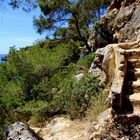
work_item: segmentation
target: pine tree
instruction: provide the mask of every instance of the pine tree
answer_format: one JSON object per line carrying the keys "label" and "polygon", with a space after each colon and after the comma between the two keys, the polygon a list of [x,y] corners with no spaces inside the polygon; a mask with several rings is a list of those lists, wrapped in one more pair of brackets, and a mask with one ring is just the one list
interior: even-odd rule
{"label": "pine tree", "polygon": [[[51,32],[56,38],[58,34],[59,31],[59,37],[70,37],[74,40],[79,40],[83,42],[88,50],[89,51],[91,51],[91,49],[87,41],[89,37],[90,29],[92,26],[93,28],[93,23],[100,17],[101,13],[101,9],[106,8],[109,2],[109,0],[99,0],[39,0],[39,5],[41,9],[42,13],[38,19],[36,18],[34,18],[34,25],[36,28],[38,33],[42,34],[45,30],[46,31],[50,34],[51,33],[47,31],[52,31]],[[65,34],[64,36],[64,32],[66,32]]]}

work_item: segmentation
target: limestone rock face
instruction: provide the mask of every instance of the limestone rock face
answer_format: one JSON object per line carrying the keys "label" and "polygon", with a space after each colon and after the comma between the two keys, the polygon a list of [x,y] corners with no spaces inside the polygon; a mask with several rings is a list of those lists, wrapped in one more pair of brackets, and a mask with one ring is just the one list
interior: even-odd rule
{"label": "limestone rock face", "polygon": [[[135,101],[133,100],[138,100],[139,95],[135,94],[139,92],[139,77],[135,82],[136,76],[138,77],[139,69],[139,64],[140,56],[139,58],[140,46],[140,1],[138,0],[112,0],[111,6],[108,9],[106,14],[97,22],[100,28],[102,25],[107,27],[113,31],[114,35],[113,34],[114,39],[111,44],[106,45],[105,47],[99,46],[95,53],[96,53],[96,57],[91,65],[89,72],[91,72],[99,77],[103,86],[106,83],[110,84],[111,88],[109,96],[110,100],[111,99],[110,103],[113,108],[119,113],[120,110],[125,112],[139,112],[137,106],[136,108],[136,104],[140,102],[139,101]],[[91,43],[96,41],[96,37],[93,37],[93,39]],[[126,77],[130,77],[130,73],[132,78],[128,78]],[[96,34],[96,30],[95,29],[94,34]],[[130,62],[132,66],[130,66]],[[128,110],[126,109],[128,106]],[[97,47],[96,44],[95,47]]]}
{"label": "limestone rock face", "polygon": [[130,113],[140,114],[140,110],[138,106],[140,104],[139,91],[140,87],[139,80],[140,57],[140,41],[138,37],[137,41],[129,43],[110,44],[103,48],[97,50],[96,53],[96,57],[92,64],[90,69],[89,72],[91,72],[99,77],[102,83],[102,84],[107,83],[109,83],[111,87],[110,89],[110,93],[108,97],[108,100],[110,100],[110,104],[113,109],[117,113]]}
{"label": "limestone rock face", "polygon": [[97,22],[97,26],[96,24],[95,28],[91,34],[91,36],[89,38],[88,43],[90,46],[92,51],[94,51],[98,48],[100,48],[104,47],[108,44],[112,43],[113,41],[113,33],[111,29],[109,28],[104,24],[98,24]]}
{"label": "limestone rock face", "polygon": [[[108,9],[106,15],[102,16],[100,20],[99,19],[99,24],[104,24],[111,28],[114,34],[114,39],[112,43],[102,48],[96,50],[96,57],[91,66],[90,70],[95,74],[99,75],[100,80],[102,80],[101,72],[104,72],[106,76],[105,75],[104,83],[109,83],[110,87],[110,92],[108,98],[110,103],[111,111],[110,111],[112,118],[108,119],[109,113],[102,113],[98,118],[98,122],[93,125],[95,132],[91,135],[90,140],[99,140],[103,139],[108,140],[140,140],[139,130],[140,131],[140,82],[140,23],[140,0],[112,0],[111,6]],[[106,120],[109,120],[107,123]]]}
{"label": "limestone rock face", "polygon": [[31,129],[30,129],[28,125],[22,122],[15,122],[14,124],[10,125],[7,129],[5,133],[6,137],[6,140],[44,140],[40,138],[39,138],[35,132]]}
{"label": "limestone rock face", "polygon": [[102,16],[95,26],[95,28],[92,32],[88,42],[91,47],[93,51],[99,48],[105,47],[105,46],[109,44],[116,43],[131,42],[136,41],[138,37],[140,34],[140,4],[139,0],[112,0],[112,2],[109,8],[108,9],[106,14]]}
{"label": "limestone rock face", "polygon": [[[126,7],[122,7],[119,12],[115,20],[114,29],[119,30],[120,35],[119,42],[129,42],[136,41],[137,38],[140,33],[140,5],[130,4],[132,5],[130,5]],[[120,26],[119,28],[117,27]]]}
{"label": "limestone rock face", "polygon": [[134,12],[135,8],[134,4],[132,4],[126,7],[121,7],[115,19],[114,27],[119,29],[123,28],[125,24],[129,21],[132,16],[132,15]]}
{"label": "limestone rock face", "polygon": [[[112,26],[111,27],[115,34],[117,31],[119,34],[118,42],[131,42],[136,41],[138,36],[139,36],[140,32],[140,5],[139,0],[121,0],[120,3],[121,1],[120,7],[115,7],[115,4],[112,10],[111,8],[107,13],[106,16],[112,11],[117,8],[118,10],[118,12],[112,21]],[[108,22],[108,23],[111,22],[109,19]],[[112,7],[111,5],[110,7]]]}
{"label": "limestone rock face", "polygon": [[96,53],[95,51],[96,57],[91,65],[91,66],[89,70],[89,72],[90,72],[98,76],[101,82],[101,85],[106,85],[104,84],[111,80],[112,76],[114,72],[115,66],[115,58],[114,60],[115,55],[114,50],[116,46],[115,44],[110,44],[103,48],[97,49]]}

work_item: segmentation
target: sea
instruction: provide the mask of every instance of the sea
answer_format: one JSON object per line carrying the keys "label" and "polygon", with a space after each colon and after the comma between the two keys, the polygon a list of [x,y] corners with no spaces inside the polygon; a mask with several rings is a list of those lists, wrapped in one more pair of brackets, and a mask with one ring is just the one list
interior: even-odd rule
{"label": "sea", "polygon": [[4,62],[2,60],[2,57],[6,56],[6,54],[0,54],[0,62]]}

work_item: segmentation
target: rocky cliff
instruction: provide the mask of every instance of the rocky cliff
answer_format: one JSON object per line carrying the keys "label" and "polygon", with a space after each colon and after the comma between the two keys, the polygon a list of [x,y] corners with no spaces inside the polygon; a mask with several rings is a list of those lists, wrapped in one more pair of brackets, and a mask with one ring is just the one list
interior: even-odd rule
{"label": "rocky cliff", "polygon": [[[110,111],[112,115],[112,119],[108,120],[108,125],[105,124],[98,133],[94,133],[91,139],[100,139],[123,140],[129,140],[133,139],[137,140],[140,139],[139,131],[140,115],[140,84],[139,80],[140,72],[140,17],[140,0],[113,0],[110,6],[107,11],[106,15],[102,16],[98,22],[99,26],[103,25],[112,30],[113,34],[113,42],[102,48],[98,47],[99,49],[96,50],[96,57],[90,68],[90,72],[97,74],[100,77],[102,86],[103,84],[108,83],[110,87],[110,90],[108,98],[109,101]],[[96,47],[95,44],[90,47]],[[100,122],[98,124],[100,127]],[[93,41],[96,42],[96,40]]]}
{"label": "rocky cliff", "polygon": [[[102,84],[109,83],[111,88],[110,93],[111,105],[115,111],[119,113],[122,112],[133,112],[133,107],[129,106],[131,109],[125,110],[127,106],[123,105],[123,100],[129,104],[128,101],[129,95],[134,94],[136,93],[135,87],[136,88],[138,93],[139,82],[137,81],[139,80],[138,75],[139,64],[140,34],[140,1],[134,0],[119,0],[116,4],[116,0],[113,0],[110,6],[107,11],[106,15],[102,16],[100,20],[98,21],[99,29],[101,26],[105,26],[112,31],[113,35],[113,39],[112,44],[108,44],[108,45],[104,47],[98,46],[99,50],[98,48],[96,52],[96,57],[89,71],[98,75],[101,77],[101,82]],[[96,48],[96,44],[90,46]],[[96,38],[97,37],[93,38],[94,42],[96,42]],[[135,97],[133,96],[129,97],[131,98]],[[139,95],[138,97],[135,95],[138,100]],[[129,89],[125,87],[127,87],[128,85]],[[132,78],[127,78],[130,77]]]}

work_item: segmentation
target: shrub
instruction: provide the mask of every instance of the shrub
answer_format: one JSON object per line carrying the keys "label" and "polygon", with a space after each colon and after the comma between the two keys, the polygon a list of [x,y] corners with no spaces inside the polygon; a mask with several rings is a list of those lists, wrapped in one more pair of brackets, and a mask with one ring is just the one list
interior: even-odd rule
{"label": "shrub", "polygon": [[82,67],[89,68],[95,57],[95,53],[90,53],[90,54],[85,56],[79,60],[77,64],[80,66],[78,67]]}
{"label": "shrub", "polygon": [[73,77],[80,72],[80,67],[84,67],[88,68],[93,60],[95,55],[92,53],[84,57],[76,63],[78,57],[76,55],[78,50],[74,47],[79,45],[78,41],[73,45],[69,43],[67,44],[59,44],[56,46],[49,48],[46,43],[42,42],[43,44],[43,48],[37,46],[41,45],[39,44],[18,51],[14,48],[11,48],[7,62],[0,64],[0,103],[1,101],[0,107],[1,111],[0,122],[0,136],[3,132],[5,127],[9,124],[17,120],[27,121],[32,124],[37,124],[51,116],[53,116],[61,113],[70,115],[72,119],[76,118],[80,118],[85,116],[86,112],[92,103],[91,102],[91,98],[101,93],[101,89],[98,85],[99,81],[98,78],[90,74],[85,74],[85,76],[78,81]]}
{"label": "shrub", "polygon": [[16,110],[22,114],[23,113],[24,114],[35,115],[39,114],[40,110],[41,111],[48,106],[47,102],[40,100],[31,100],[33,101],[28,101],[25,105],[17,109],[19,110]]}
{"label": "shrub", "polygon": [[101,93],[101,90],[98,85],[99,81],[95,76],[88,74],[79,81],[73,78],[69,79],[66,83],[60,86],[63,86],[59,89],[62,89],[57,93],[56,102],[62,111],[62,112],[66,112],[69,115],[74,119],[75,118],[80,118],[84,116],[86,111],[90,105],[91,103],[90,101],[92,96],[96,96]]}

